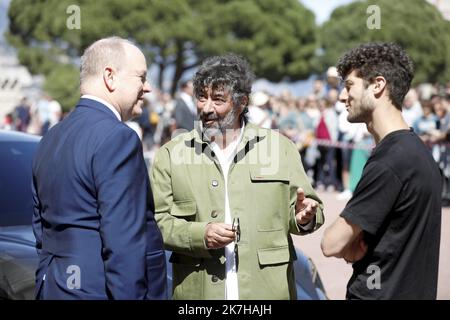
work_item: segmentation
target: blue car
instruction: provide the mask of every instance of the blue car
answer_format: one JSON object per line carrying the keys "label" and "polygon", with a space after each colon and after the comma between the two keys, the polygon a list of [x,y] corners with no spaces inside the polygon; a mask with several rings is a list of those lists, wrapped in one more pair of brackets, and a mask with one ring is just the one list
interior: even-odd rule
{"label": "blue car", "polygon": [[[31,226],[31,222],[33,211],[33,204],[31,190],[32,173],[31,169],[33,156],[37,148],[40,138],[22,133],[0,130],[0,299],[12,299],[25,300],[34,299],[35,275],[38,259],[35,247],[35,240]],[[326,294],[319,276],[311,260],[296,248],[297,259],[294,264],[296,279],[297,294],[299,300],[319,300],[326,299]],[[168,287],[172,287],[171,270],[171,265],[168,260],[171,252],[166,252],[168,271]]]}
{"label": "blue car", "polygon": [[0,299],[34,299],[34,290],[35,272],[37,265],[37,255],[35,247],[35,240],[31,226],[33,207],[31,188],[32,174],[31,166],[33,156],[37,148],[39,141],[38,137],[21,133],[6,131],[0,131]]}

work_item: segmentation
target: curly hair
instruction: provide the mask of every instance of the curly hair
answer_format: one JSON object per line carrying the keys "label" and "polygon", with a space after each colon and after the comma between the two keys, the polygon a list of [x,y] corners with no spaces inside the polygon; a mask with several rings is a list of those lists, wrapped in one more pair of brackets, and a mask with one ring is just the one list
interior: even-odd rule
{"label": "curly hair", "polygon": [[249,62],[242,57],[233,54],[226,54],[228,55],[210,57],[204,60],[195,75],[193,80],[194,94],[197,99],[204,94],[204,90],[211,87],[212,90],[223,89],[228,90],[231,96],[234,108],[245,103],[245,107],[242,115],[248,112],[247,106],[249,102],[254,75],[250,69]]}
{"label": "curly hair", "polygon": [[375,77],[382,76],[386,79],[389,98],[396,107],[401,111],[403,101],[405,96],[409,90],[414,74],[413,62],[404,50],[398,44],[392,43],[366,43],[350,50],[343,55],[339,60],[337,66],[338,72],[343,79],[355,69],[358,76],[362,78],[366,86],[373,81]]}

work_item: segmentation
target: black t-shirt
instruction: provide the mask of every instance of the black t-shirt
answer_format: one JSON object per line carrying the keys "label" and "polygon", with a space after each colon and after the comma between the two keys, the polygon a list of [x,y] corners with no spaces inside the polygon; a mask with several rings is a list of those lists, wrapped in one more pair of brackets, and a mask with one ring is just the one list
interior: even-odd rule
{"label": "black t-shirt", "polygon": [[357,186],[353,196],[340,216],[364,229],[364,236],[369,248],[365,257],[353,265],[354,272],[347,286],[347,299],[436,299],[437,289],[441,219],[441,177],[438,167],[427,148],[412,130],[399,130],[389,134],[379,143],[366,163],[361,179]]}

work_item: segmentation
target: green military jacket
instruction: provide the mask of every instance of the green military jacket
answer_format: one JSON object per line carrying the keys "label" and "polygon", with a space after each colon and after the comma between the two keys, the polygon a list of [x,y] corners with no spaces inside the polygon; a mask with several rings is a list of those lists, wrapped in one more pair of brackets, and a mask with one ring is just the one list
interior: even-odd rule
{"label": "green military jacket", "polygon": [[[302,187],[307,197],[317,200],[320,204],[315,220],[315,225],[309,232],[316,230],[324,223],[323,206],[310,184],[303,168],[298,151],[290,140],[274,131],[260,128],[246,123],[242,140],[238,146],[236,155],[228,173],[228,187],[229,201],[232,218],[239,217],[241,234],[237,247],[239,299],[296,299],[295,282],[292,263],[296,257],[290,234],[306,234],[297,226],[295,218],[296,189]],[[207,249],[204,241],[205,227],[209,222],[224,222],[225,202],[225,187],[220,165],[208,143],[202,140],[200,131],[195,130],[178,136],[160,148],[156,155],[151,174],[152,187],[155,203],[155,217],[162,233],[166,249],[173,251],[170,261],[173,265],[173,299],[225,299],[225,249]]]}

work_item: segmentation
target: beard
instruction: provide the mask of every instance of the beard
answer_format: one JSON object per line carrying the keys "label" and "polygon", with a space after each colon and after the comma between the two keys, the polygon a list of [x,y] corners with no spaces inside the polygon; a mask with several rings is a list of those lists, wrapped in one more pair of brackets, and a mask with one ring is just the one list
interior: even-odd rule
{"label": "beard", "polygon": [[[202,122],[202,131],[205,137],[210,141],[217,137],[225,135],[227,130],[233,130],[234,126],[238,119],[239,115],[235,107],[233,107],[223,118],[219,118],[219,116],[213,112],[208,114],[200,112],[199,116]],[[206,122],[209,120],[213,120],[215,121],[207,125]]]}
{"label": "beard", "polygon": [[367,91],[364,90],[358,100],[353,99],[353,104],[348,109],[348,113],[347,120],[351,123],[365,123],[370,119],[372,112],[375,108],[374,103]]}

